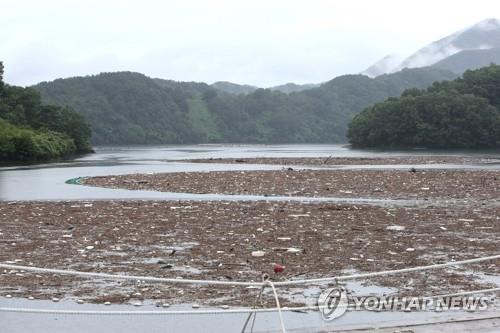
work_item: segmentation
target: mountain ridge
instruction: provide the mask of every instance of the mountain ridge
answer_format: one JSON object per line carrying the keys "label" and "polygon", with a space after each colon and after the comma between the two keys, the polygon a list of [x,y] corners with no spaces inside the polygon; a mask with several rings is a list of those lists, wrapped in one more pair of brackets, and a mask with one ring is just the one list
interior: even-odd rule
{"label": "mountain ridge", "polygon": [[223,92],[205,83],[175,81],[150,78],[143,74],[131,72],[117,72],[43,82],[33,87],[40,92],[44,103],[69,106],[86,117],[93,129],[93,144],[152,144],[217,143],[221,142],[244,143],[319,143],[345,142],[347,124],[353,116],[372,104],[390,97],[397,97],[405,88],[424,88],[436,81],[447,80],[457,77],[451,72],[434,68],[409,69],[393,74],[382,75],[374,79],[361,75],[346,75],[335,78],[317,87],[289,94],[269,89],[258,89],[251,93],[235,95]]}
{"label": "mountain ridge", "polygon": [[[460,30],[433,42],[421,48],[403,60],[396,66],[384,66],[383,61],[386,57],[379,61],[361,73],[371,77],[375,77],[382,74],[396,72],[406,68],[416,68],[432,66],[453,56],[464,51],[485,50],[500,48],[500,20],[493,18],[489,18],[481,21],[467,28]],[[489,53],[479,53],[474,52],[462,54],[462,58],[465,54],[472,58],[468,62],[485,64],[484,57],[489,55]],[[476,64],[476,67],[470,68],[463,68],[463,66],[457,66],[455,70],[457,74],[461,74],[464,70],[478,68]],[[497,59],[494,54],[489,62],[495,62]],[[483,60],[474,60],[476,54]],[[468,61],[463,59],[462,64]]]}

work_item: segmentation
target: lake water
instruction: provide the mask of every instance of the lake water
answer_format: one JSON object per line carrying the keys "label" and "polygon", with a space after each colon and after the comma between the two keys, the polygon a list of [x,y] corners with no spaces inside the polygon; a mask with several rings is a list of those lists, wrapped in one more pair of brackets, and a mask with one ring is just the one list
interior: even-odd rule
{"label": "lake water", "polygon": [[[256,200],[269,200],[273,198],[254,196],[226,196],[213,194],[202,195],[107,189],[66,184],[67,179],[86,176],[114,175],[136,173],[230,170],[280,169],[284,166],[258,165],[204,164],[186,163],[178,160],[197,158],[299,157],[376,157],[410,155],[447,155],[499,157],[500,151],[473,151],[451,152],[419,150],[390,152],[349,149],[340,145],[197,145],[193,146],[97,147],[96,153],[58,163],[0,167],[0,200],[12,201],[27,200],[153,199],[160,200],[169,199],[212,200],[216,199],[231,200],[249,199]],[[219,316],[209,315],[170,316],[166,315],[138,316],[122,316],[102,315],[98,316],[18,313],[0,312],[0,332],[37,332],[119,332],[123,333],[142,332],[146,326],[148,332],[182,331],[187,332],[239,332],[247,316],[239,314]],[[298,313],[288,312],[284,314],[287,328],[295,332],[307,332],[319,330],[348,329],[354,327],[371,327],[409,323],[426,323],[454,318],[474,318],[474,314],[462,313],[373,313],[365,312],[349,313],[332,323],[324,322],[318,312]],[[0,307],[18,307],[38,309],[130,310],[135,308],[125,305],[78,305],[73,301],[56,302],[0,298]],[[259,314],[254,332],[277,332],[279,327],[277,314]],[[500,170],[498,163],[483,165],[442,165],[443,168],[471,168]],[[331,168],[410,168],[408,165],[384,166],[337,166]],[[148,305],[141,310],[155,310],[154,305]],[[433,166],[419,166],[427,169]]]}
{"label": "lake water", "polygon": [[[418,150],[410,151],[391,151],[391,152],[349,149],[341,145],[195,145],[191,146],[146,146],[124,147],[97,147],[96,153],[58,163],[0,167],[0,200],[8,201],[31,200],[128,199],[167,199],[214,200],[218,199],[231,200],[259,200],[265,197],[205,195],[201,195],[108,189],[73,185],[64,183],[69,179],[85,176],[96,176],[138,173],[192,171],[251,170],[281,169],[283,166],[259,165],[201,164],[178,162],[174,160],[200,158],[222,158],[275,157],[375,157],[409,155],[451,155],[500,157],[500,151],[473,151],[453,152]],[[490,165],[473,165],[465,166],[445,165],[441,167],[454,168],[477,168],[500,169],[498,164]],[[357,168],[409,168],[410,166],[398,165],[396,166],[358,166]],[[356,168],[355,166],[335,168]],[[430,166],[420,166],[425,169]]]}

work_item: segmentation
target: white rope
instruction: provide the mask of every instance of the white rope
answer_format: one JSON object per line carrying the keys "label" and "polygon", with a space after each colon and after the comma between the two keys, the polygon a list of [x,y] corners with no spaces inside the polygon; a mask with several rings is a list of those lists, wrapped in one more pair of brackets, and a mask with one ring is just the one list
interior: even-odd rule
{"label": "white rope", "polygon": [[[0,312],[18,312],[23,313],[46,314],[82,315],[206,315],[229,314],[246,314],[255,312],[262,313],[270,313],[277,312],[279,308],[264,308],[256,309],[248,308],[219,310],[187,310],[155,311],[119,311],[79,310],[68,310],[46,309],[15,308],[9,307],[0,307]],[[304,311],[308,311],[312,310],[316,311],[322,308],[315,306],[306,306],[304,307],[284,307],[280,309],[283,311],[295,312]]]}
{"label": "white rope", "polygon": [[274,296],[276,304],[276,306],[278,310],[281,327],[282,333],[286,333],[286,331],[282,313],[278,295],[274,284],[272,281],[268,280],[267,279],[267,284],[271,286]]}
{"label": "white rope", "polygon": [[484,261],[488,261],[500,259],[500,255],[493,255],[495,256],[490,256],[470,259],[458,261],[453,261],[445,263],[440,264],[436,264],[424,266],[419,266],[408,268],[367,273],[363,273],[357,274],[340,276],[336,277],[330,277],[313,279],[295,280],[291,281],[275,282],[275,285],[278,286],[300,284],[308,284],[323,283],[339,281],[353,280],[387,275],[399,274],[418,271],[423,271],[442,268],[451,266],[468,264],[480,262]]}
{"label": "white rope", "polygon": [[[229,314],[246,314],[255,312],[260,313],[276,312],[277,311],[288,312],[317,311],[327,307],[328,306],[302,306],[304,307],[260,308],[243,308],[220,310],[181,310],[159,311],[118,311],[82,310],[69,310],[47,309],[18,308],[10,307],[0,307],[0,312],[28,313],[37,314],[71,315],[206,315]],[[494,292],[500,292],[500,287],[494,288],[440,295],[423,297],[425,299],[431,299],[480,294],[484,294]]]}
{"label": "white rope", "polygon": [[0,268],[16,270],[21,270],[41,273],[45,273],[65,275],[71,275],[85,277],[92,277],[108,279],[128,280],[137,281],[141,281],[161,283],[182,284],[215,285],[246,286],[262,286],[263,282],[248,282],[230,281],[208,280],[198,280],[178,278],[166,278],[143,276],[125,275],[104,273],[86,272],[71,270],[54,269],[29,266],[25,266],[0,263]]}
{"label": "white rope", "polygon": [[[114,279],[129,280],[178,284],[216,285],[243,286],[264,286],[264,282],[229,281],[211,280],[199,280],[176,278],[165,278],[142,276],[124,275],[66,270],[45,268],[7,264],[0,263],[0,268],[15,270],[21,270],[42,273],[46,273],[87,277],[92,277]],[[397,274],[435,269],[458,265],[461,265],[500,259],[500,254],[497,255],[444,263],[400,269],[340,276],[311,279],[296,280],[280,281],[274,282],[274,286],[283,286],[305,284],[315,284],[339,281],[352,280],[387,275]]]}

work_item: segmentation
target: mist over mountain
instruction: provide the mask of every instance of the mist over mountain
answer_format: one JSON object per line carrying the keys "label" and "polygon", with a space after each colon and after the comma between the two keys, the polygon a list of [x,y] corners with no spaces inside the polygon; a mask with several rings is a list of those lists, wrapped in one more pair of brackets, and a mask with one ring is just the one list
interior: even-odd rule
{"label": "mist over mountain", "polygon": [[391,96],[398,96],[407,88],[424,88],[436,81],[447,80],[457,77],[451,71],[429,68],[405,70],[392,74],[382,75],[374,79],[361,75],[344,75],[327,82],[318,87],[288,94],[268,89],[259,89],[247,94],[230,94],[203,83],[153,79],[139,73],[127,72],[105,73],[97,75],[44,82],[33,87],[40,92],[43,102],[59,105],[67,105],[86,117],[92,128],[94,144],[140,144],[225,142],[242,143],[269,143],[344,142],[347,125],[353,116],[374,103],[382,101]]}
{"label": "mist over mountain", "polygon": [[361,73],[370,77],[375,77],[384,74],[388,73],[392,73],[397,66],[403,61],[403,57],[399,55],[388,55],[381,59]]}
{"label": "mist over mountain", "polygon": [[287,84],[279,85],[268,89],[275,91],[279,91],[287,94],[297,92],[299,92],[310,89],[320,86],[320,84],[303,84],[301,85],[293,83],[285,83]]}
{"label": "mist over mountain", "polygon": [[430,43],[405,59],[394,65],[395,58],[386,57],[361,73],[371,77],[375,77],[381,74],[396,72],[404,68],[416,68],[436,65],[437,67],[451,70],[459,75],[468,69],[474,69],[492,63],[499,63],[498,51],[491,51],[500,48],[500,20],[496,19],[486,19],[466,29],[458,31],[437,41]]}
{"label": "mist over mountain", "polygon": [[[253,92],[261,88],[254,86],[237,84],[225,81],[219,81],[210,85],[218,90],[231,94],[237,95],[242,94],[248,94]],[[295,92],[298,92],[317,87],[321,84],[303,84],[303,85],[292,83],[288,83],[268,88],[273,91],[278,91],[287,94]]]}
{"label": "mist over mountain", "polygon": [[253,92],[259,88],[255,86],[247,85],[242,85],[229,82],[225,81],[219,81],[212,84],[210,85],[214,88],[218,90],[237,95],[240,94],[248,94]]}

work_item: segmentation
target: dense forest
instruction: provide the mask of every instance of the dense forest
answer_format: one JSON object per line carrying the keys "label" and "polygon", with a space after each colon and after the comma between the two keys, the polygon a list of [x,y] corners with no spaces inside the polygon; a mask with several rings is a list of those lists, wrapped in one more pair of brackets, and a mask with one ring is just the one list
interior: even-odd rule
{"label": "dense forest", "polygon": [[477,70],[470,70],[465,72],[462,77],[453,81],[437,82],[426,90],[412,89],[406,90],[400,98],[390,98],[385,101],[368,108],[356,116],[349,125],[348,138],[352,145],[356,147],[419,147],[442,148],[480,148],[500,147],[500,66],[491,65]]}
{"label": "dense forest", "polygon": [[93,133],[92,139],[94,144],[113,144],[216,143],[220,142],[243,143],[322,143],[345,142],[347,125],[354,115],[371,105],[392,96],[398,96],[407,88],[426,88],[435,81],[453,79],[457,76],[449,71],[429,68],[403,70],[397,73],[380,76],[374,79],[361,75],[349,75],[341,76],[314,88],[288,94],[268,89],[260,89],[242,94],[231,94],[204,83],[180,82],[150,78],[142,74],[129,72],[103,73],[98,75],[57,80],[39,84],[33,87],[39,91],[45,103],[69,106],[84,116],[90,122]]}
{"label": "dense forest", "polygon": [[90,127],[81,114],[75,112],[66,107],[42,104],[39,93],[31,88],[25,88],[7,85],[3,81],[3,65],[0,61],[0,162],[45,160],[62,157],[69,154],[88,152],[92,150],[89,141],[91,133]]}

